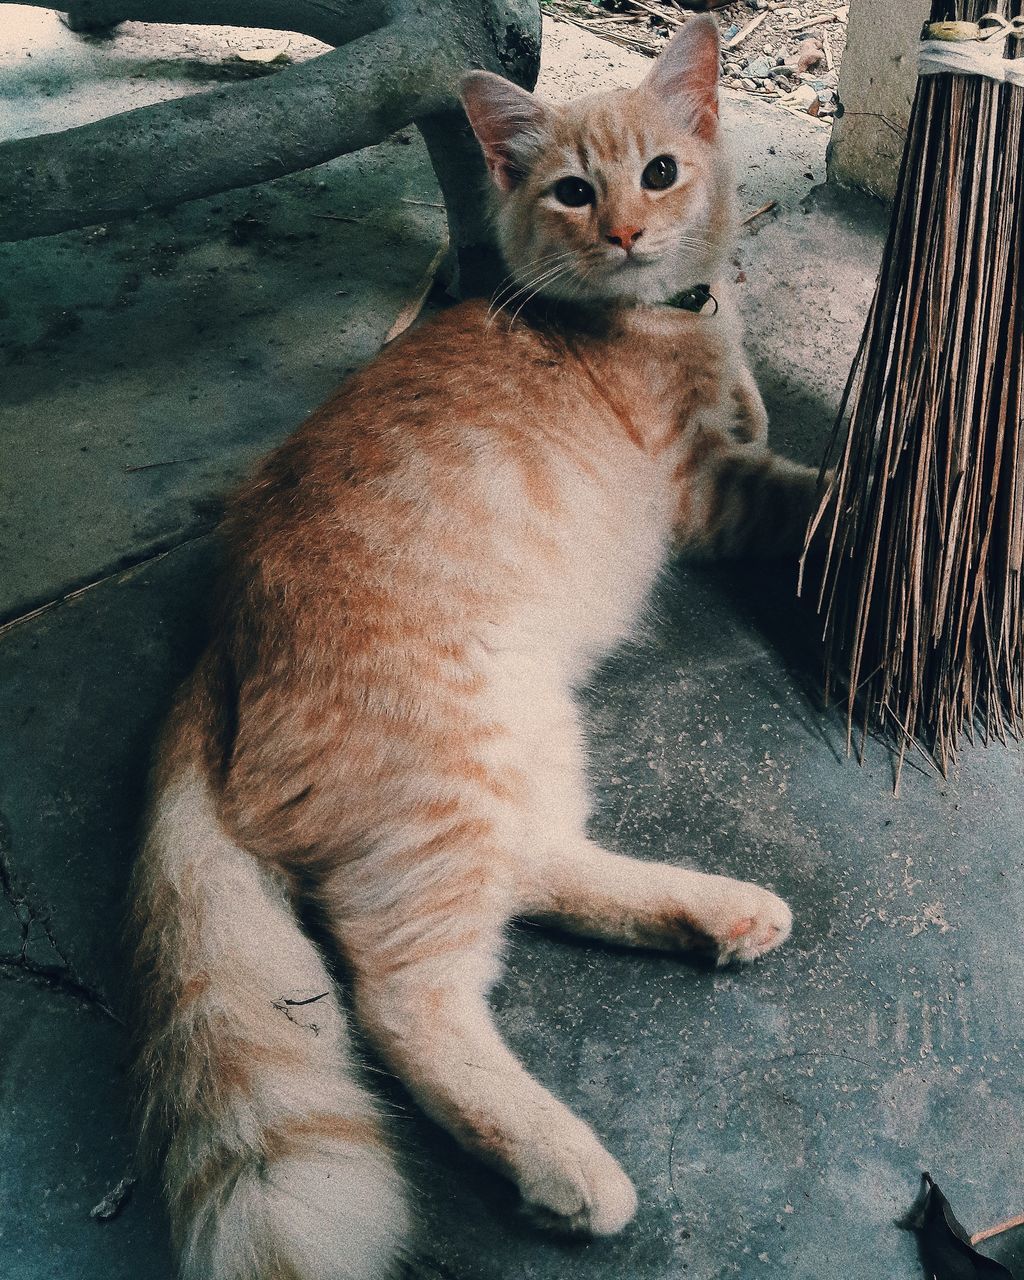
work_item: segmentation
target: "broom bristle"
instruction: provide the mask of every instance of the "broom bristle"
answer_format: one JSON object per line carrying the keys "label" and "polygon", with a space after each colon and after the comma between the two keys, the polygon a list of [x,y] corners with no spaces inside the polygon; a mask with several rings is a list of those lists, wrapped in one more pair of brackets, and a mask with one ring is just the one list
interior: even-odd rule
{"label": "broom bristle", "polygon": [[[878,728],[898,746],[897,783],[908,746],[922,745],[944,774],[955,759],[959,738],[978,729],[986,740],[1020,735],[1024,722],[1024,616],[1021,573],[1024,550],[1024,307],[1021,273],[1024,239],[1024,89],[977,76],[940,74],[919,79],[879,281],[829,450],[832,457],[845,425],[848,431],[833,483],[808,533],[808,549],[822,552],[816,603],[825,620],[826,694],[845,683],[850,747],[856,719],[865,733]],[[990,0],[936,0],[931,19],[976,20],[993,7]],[[1024,0],[995,6],[1006,17],[1021,16]]]}

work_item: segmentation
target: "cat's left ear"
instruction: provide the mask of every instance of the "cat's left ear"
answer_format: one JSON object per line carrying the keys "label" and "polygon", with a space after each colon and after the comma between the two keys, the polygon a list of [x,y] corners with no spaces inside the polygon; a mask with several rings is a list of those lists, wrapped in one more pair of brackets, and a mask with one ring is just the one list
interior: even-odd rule
{"label": "cat's left ear", "polygon": [[526,171],[530,156],[539,142],[548,111],[544,104],[532,94],[500,76],[484,71],[475,71],[467,74],[460,83],[461,97],[469,121],[479,142],[492,177],[500,190],[507,192],[519,182]]}
{"label": "cat's left ear", "polygon": [[643,84],[661,98],[671,100],[685,114],[693,133],[707,141],[713,141],[717,135],[719,110],[720,39],[717,23],[711,15],[695,15],[689,19],[663,50]]}

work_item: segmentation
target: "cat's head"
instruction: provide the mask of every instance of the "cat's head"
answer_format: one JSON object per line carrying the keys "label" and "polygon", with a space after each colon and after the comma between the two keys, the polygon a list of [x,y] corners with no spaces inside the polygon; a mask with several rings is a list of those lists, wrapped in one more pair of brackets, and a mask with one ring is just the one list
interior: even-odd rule
{"label": "cat's head", "polygon": [[682,289],[713,280],[728,254],[734,229],[732,176],[721,138],[718,114],[719,36],[713,18],[692,17],[661,53],[650,73],[636,89],[598,93],[565,105],[549,104],[488,71],[469,73],[462,84],[463,105],[482,148],[495,185],[497,238],[513,278],[523,289],[563,299],[633,304],[661,302]]}

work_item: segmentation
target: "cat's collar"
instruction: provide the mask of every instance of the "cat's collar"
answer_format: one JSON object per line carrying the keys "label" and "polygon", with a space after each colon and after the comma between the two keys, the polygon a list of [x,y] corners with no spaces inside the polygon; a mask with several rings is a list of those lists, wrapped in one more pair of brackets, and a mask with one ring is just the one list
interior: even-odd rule
{"label": "cat's collar", "polygon": [[714,309],[709,314],[713,315],[717,313],[720,305],[712,292],[710,284],[697,284],[685,290],[680,291],[664,301],[663,305],[698,314],[703,312],[709,302],[714,303]]}
{"label": "cat's collar", "polygon": [[[533,296],[514,314],[547,325],[553,325],[568,333],[574,332],[596,335],[606,334],[617,326],[630,311],[642,312],[652,307],[669,307],[698,316],[706,312],[709,318],[718,312],[719,304],[710,284],[699,284],[680,291],[659,303],[638,304],[634,307],[618,306],[611,302],[586,304],[542,296]],[[708,309],[708,303],[713,303],[713,309]]]}

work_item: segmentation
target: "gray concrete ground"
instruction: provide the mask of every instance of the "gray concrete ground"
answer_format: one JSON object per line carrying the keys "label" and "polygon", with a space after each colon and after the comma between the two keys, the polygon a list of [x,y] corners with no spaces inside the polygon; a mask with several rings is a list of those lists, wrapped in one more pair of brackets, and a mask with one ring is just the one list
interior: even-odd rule
{"label": "gray concrete ground", "polygon": [[[533,1069],[603,1133],[642,1191],[639,1219],[620,1239],[579,1247],[547,1239],[518,1220],[509,1189],[454,1149],[383,1076],[423,1222],[421,1276],[454,1280],[814,1278],[842,1275],[908,1280],[920,1274],[913,1239],[896,1225],[929,1167],[972,1227],[1021,1209],[1022,755],[1018,749],[969,750],[947,783],[911,769],[895,801],[887,755],[873,746],[863,769],[844,758],[842,726],[813,703],[813,625],[794,605],[789,571],[689,565],[664,585],[658,626],[607,666],[586,699],[592,726],[597,836],[622,850],[757,877],[790,897],[798,922],[790,945],[755,968],[734,973],[517,930],[494,1003],[502,1028]],[[443,217],[423,149],[413,133],[315,172],[129,223],[0,249],[0,618],[60,602],[0,634],[0,1026],[0,1258],[8,1280],[168,1280],[172,1270],[157,1195],[145,1181],[115,1219],[101,1224],[89,1211],[130,1168],[119,922],[149,745],[171,691],[200,646],[213,551],[208,533],[223,488],[377,346],[438,247]],[[819,457],[863,318],[881,245],[879,211],[821,194],[827,131],[751,102],[728,100],[724,116],[736,143],[744,209],[780,202],[744,234],[738,252],[741,298],[778,445],[810,461]],[[275,43],[263,35],[127,27],[110,44],[78,41],[46,14],[0,5],[0,127],[6,133],[50,128],[153,96],[218,83],[226,47]],[[545,83],[553,93],[636,79],[645,63],[566,27],[548,28]],[[1024,1241],[1008,1236],[992,1251],[1024,1264]]]}

